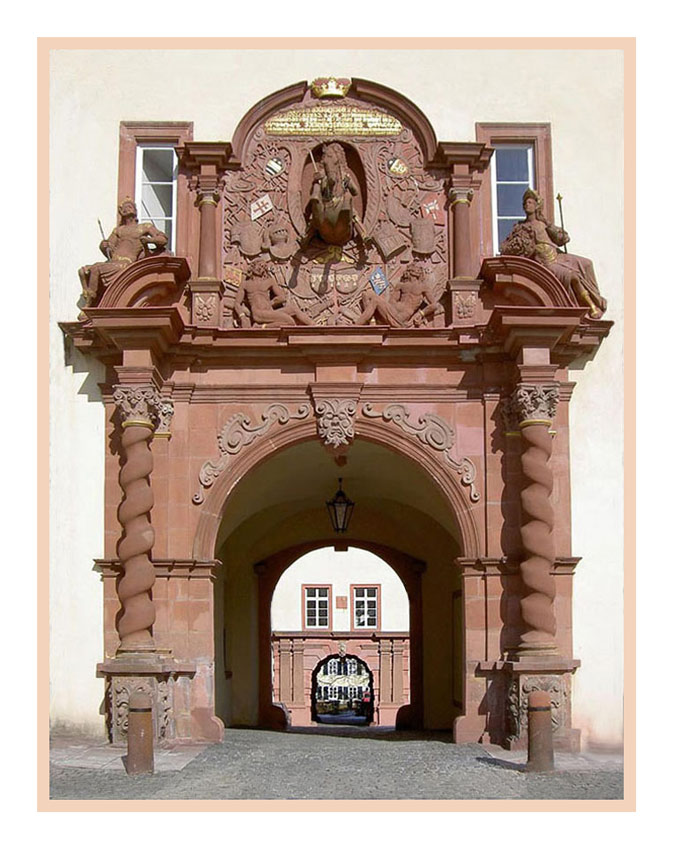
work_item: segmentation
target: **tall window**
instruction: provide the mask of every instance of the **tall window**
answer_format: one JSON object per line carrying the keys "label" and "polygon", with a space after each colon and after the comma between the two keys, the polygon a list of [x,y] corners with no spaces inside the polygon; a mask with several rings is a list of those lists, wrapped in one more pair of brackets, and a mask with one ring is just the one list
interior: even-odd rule
{"label": "tall window", "polygon": [[523,220],[522,197],[527,187],[533,188],[543,196],[543,213],[550,222],[554,220],[554,197],[553,193],[551,128],[549,123],[477,123],[476,128],[476,140],[494,149],[488,173],[481,189],[482,201],[475,209],[474,215],[479,217],[479,232],[480,252],[483,257],[498,255],[500,243],[509,235],[514,221]]}
{"label": "tall window", "polygon": [[188,223],[191,215],[190,193],[187,175],[180,172],[174,149],[193,139],[193,126],[191,122],[169,122],[123,121],[120,124],[118,202],[127,197],[133,197],[137,205],[139,220],[144,221],[152,220],[169,238],[168,247],[173,253],[188,257],[190,248]]}
{"label": "tall window", "polygon": [[330,627],[330,610],[331,588],[328,586],[304,586],[304,610],[305,628],[322,628],[326,629]]}
{"label": "tall window", "polygon": [[496,146],[491,168],[492,178],[492,194],[493,204],[492,217],[494,230],[493,234],[495,253],[497,253],[500,245],[509,234],[515,222],[523,219],[522,198],[527,188],[534,188],[535,182],[533,154],[533,144],[516,145]]}
{"label": "tall window", "polygon": [[175,233],[178,161],[173,146],[166,144],[144,144],[137,147],[136,174],[136,202],[140,221],[151,221],[156,228],[165,233],[169,240],[170,249],[175,252]]}
{"label": "tall window", "polygon": [[364,628],[379,629],[379,586],[356,586],[352,588],[353,608],[353,625],[355,629]]}

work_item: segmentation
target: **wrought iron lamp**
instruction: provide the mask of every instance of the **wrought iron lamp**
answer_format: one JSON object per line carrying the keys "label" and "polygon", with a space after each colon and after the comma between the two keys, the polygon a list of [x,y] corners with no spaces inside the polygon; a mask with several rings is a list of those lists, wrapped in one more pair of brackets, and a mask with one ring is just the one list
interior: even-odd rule
{"label": "wrought iron lamp", "polygon": [[349,523],[354,509],[355,503],[348,498],[342,488],[342,478],[338,479],[339,484],[338,489],[334,497],[330,500],[326,501],[326,505],[334,531],[337,533],[345,533],[348,529]]}

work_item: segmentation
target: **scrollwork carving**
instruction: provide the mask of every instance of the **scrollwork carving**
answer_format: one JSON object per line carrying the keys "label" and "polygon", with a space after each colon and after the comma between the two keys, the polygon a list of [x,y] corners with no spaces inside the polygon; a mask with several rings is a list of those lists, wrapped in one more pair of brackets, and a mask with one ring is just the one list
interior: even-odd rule
{"label": "scrollwork carving", "polygon": [[435,414],[427,413],[420,415],[416,424],[409,421],[410,415],[406,406],[401,404],[389,404],[380,412],[375,411],[370,404],[365,403],[362,410],[363,415],[370,418],[380,418],[385,422],[391,422],[407,433],[415,436],[423,443],[433,449],[442,453],[449,466],[460,474],[461,483],[470,488],[470,501],[478,502],[481,496],[475,486],[476,468],[472,461],[467,458],[455,459],[450,454],[455,442],[455,429],[443,419]]}
{"label": "scrollwork carving", "polygon": [[262,414],[260,424],[254,425],[249,417],[242,413],[235,414],[227,422],[218,435],[218,445],[221,457],[214,461],[207,461],[202,467],[199,474],[200,488],[192,498],[195,504],[201,504],[205,498],[204,490],[210,487],[225,468],[229,456],[237,454],[240,450],[268,432],[274,423],[281,425],[287,424],[291,419],[300,420],[307,418],[311,411],[310,404],[302,404],[295,413],[291,414],[285,405],[278,403],[271,403]]}

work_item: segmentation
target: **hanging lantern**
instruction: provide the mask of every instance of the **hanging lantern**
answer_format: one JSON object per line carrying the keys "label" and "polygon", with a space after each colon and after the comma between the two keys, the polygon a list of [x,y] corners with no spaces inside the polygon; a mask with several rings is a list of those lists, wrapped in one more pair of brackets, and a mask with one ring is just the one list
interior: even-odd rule
{"label": "hanging lantern", "polygon": [[336,533],[344,533],[347,531],[355,503],[347,497],[342,488],[342,479],[339,477],[339,487],[334,497],[325,503],[328,510],[333,528]]}

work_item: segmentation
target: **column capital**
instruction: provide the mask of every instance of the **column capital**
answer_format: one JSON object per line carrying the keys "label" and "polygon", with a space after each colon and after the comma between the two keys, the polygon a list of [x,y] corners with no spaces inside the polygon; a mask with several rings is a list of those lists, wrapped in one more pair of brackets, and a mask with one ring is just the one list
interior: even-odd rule
{"label": "column capital", "polygon": [[169,401],[160,398],[157,388],[152,385],[115,385],[113,393],[113,400],[119,412],[123,428],[133,425],[154,429],[160,417],[159,406]]}
{"label": "column capital", "polygon": [[556,412],[559,396],[559,386],[557,382],[549,384],[532,384],[522,383],[517,385],[504,408],[517,418],[520,428],[534,424],[551,424]]}

